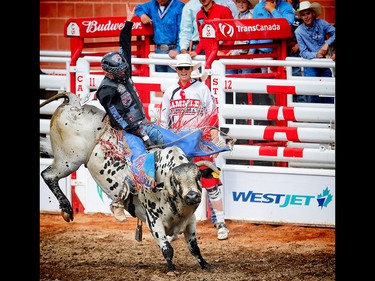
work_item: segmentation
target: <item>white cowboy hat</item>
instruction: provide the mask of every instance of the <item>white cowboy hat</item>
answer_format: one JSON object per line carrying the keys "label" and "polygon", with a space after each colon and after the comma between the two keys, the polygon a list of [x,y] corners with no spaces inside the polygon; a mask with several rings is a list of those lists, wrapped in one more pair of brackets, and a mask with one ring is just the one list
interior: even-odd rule
{"label": "white cowboy hat", "polygon": [[316,17],[318,17],[321,13],[321,4],[320,4],[317,2],[310,3],[309,1],[301,1],[299,4],[299,8],[297,9],[296,14],[299,18],[300,16],[300,11],[301,11],[305,10],[310,9],[316,12]]}
{"label": "white cowboy hat", "polygon": [[190,66],[192,66],[194,71],[195,70],[197,69],[201,66],[201,62],[193,63],[191,56],[188,54],[179,54],[176,56],[176,60],[177,59],[175,63],[168,65],[171,67],[172,67],[175,71],[177,67]]}
{"label": "white cowboy hat", "polygon": [[196,69],[191,72],[191,78],[197,79],[201,79],[202,82],[206,80],[208,76],[208,73],[205,71],[203,69],[201,73],[198,69]]}

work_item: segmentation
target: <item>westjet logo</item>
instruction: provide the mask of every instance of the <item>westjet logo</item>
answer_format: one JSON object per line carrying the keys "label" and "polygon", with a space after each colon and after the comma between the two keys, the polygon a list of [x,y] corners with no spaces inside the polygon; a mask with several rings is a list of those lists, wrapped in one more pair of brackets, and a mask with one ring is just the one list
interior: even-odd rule
{"label": "westjet logo", "polygon": [[275,193],[258,193],[253,191],[243,192],[232,192],[233,201],[238,202],[260,203],[263,204],[274,204],[279,205],[280,208],[284,208],[288,206],[294,205],[301,206],[309,206],[312,204],[316,204],[316,207],[321,207],[319,208],[327,207],[332,200],[333,197],[329,190],[327,186],[321,193],[316,196],[312,195],[289,194]]}

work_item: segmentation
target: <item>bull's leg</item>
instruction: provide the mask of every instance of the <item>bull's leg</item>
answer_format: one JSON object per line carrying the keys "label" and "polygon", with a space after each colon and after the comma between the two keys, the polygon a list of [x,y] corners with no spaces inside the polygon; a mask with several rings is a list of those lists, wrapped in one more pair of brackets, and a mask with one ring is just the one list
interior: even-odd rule
{"label": "bull's leg", "polygon": [[176,267],[173,263],[174,250],[167,238],[167,236],[159,231],[156,231],[156,232],[152,229],[150,229],[152,234],[160,248],[161,248],[162,254],[167,264],[167,272],[175,272],[177,271]]}
{"label": "bull's leg", "polygon": [[190,224],[186,229],[184,233],[185,241],[191,254],[193,255],[198,262],[201,268],[210,270],[216,268],[215,266],[208,263],[205,260],[202,256],[198,244],[196,236],[195,222],[194,224]]}
{"label": "bull's leg", "polygon": [[54,169],[52,165],[51,165],[46,168],[46,169],[42,171],[41,175],[47,185],[51,191],[55,196],[59,203],[60,207],[62,211],[62,216],[66,222],[73,221],[73,210],[71,205],[69,201],[65,195],[60,188],[58,182],[60,179],[65,177],[70,174],[66,174],[60,175],[62,174],[57,173],[56,169]]}
{"label": "bull's leg", "polygon": [[163,256],[167,263],[167,272],[176,272],[177,270],[173,262],[174,249],[166,238],[166,236],[164,236],[164,237],[161,248]]}
{"label": "bull's leg", "polygon": [[146,222],[149,229],[156,242],[159,246],[162,252],[162,254],[167,264],[167,272],[175,272],[177,271],[176,267],[173,263],[174,250],[167,238],[164,227],[161,221],[157,219],[155,223],[150,222],[150,217],[151,217],[149,212],[147,212],[146,215]]}

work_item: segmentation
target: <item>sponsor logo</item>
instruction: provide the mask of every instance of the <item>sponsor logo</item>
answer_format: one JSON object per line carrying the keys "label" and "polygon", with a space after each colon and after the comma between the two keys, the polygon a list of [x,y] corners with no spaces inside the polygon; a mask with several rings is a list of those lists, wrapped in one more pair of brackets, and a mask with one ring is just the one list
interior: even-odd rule
{"label": "sponsor logo", "polygon": [[323,191],[323,192],[317,195],[318,206],[322,208],[325,207],[327,207],[332,200],[333,197],[331,193],[330,195],[330,191],[327,186]]}
{"label": "sponsor logo", "polygon": [[[245,202],[253,203],[272,204],[279,205],[280,208],[284,208],[290,206],[313,206],[322,208],[328,206],[332,201],[333,197],[327,186],[323,191],[316,196],[312,195],[294,194],[270,193],[261,193],[252,191],[244,192],[232,192],[233,201],[238,202],[240,201]],[[316,201],[312,200],[316,198]]]}
{"label": "sponsor logo", "polygon": [[226,37],[232,37],[234,33],[234,29],[233,26],[230,25],[226,23],[219,23],[219,28],[221,33]]}
{"label": "sponsor logo", "polygon": [[267,25],[255,24],[257,25],[243,26],[245,25],[237,26],[236,27],[237,32],[255,32],[274,31],[279,31],[281,30],[281,26],[278,24]]}
{"label": "sponsor logo", "polygon": [[[280,31],[282,27],[278,24],[260,24],[245,26],[247,25],[237,25],[234,27],[231,25],[227,23],[219,23],[218,26],[220,31],[222,35],[228,38],[233,38],[234,34],[235,29],[238,33],[247,32],[255,32],[274,31]],[[209,36],[204,36],[207,37],[211,37]]]}
{"label": "sponsor logo", "polygon": [[97,20],[94,20],[90,21],[82,21],[82,24],[85,28],[86,26],[86,33],[91,33],[107,31],[111,31],[122,30],[125,24],[124,22],[116,23],[112,23],[111,19],[110,21],[109,19],[107,23],[99,24]]}

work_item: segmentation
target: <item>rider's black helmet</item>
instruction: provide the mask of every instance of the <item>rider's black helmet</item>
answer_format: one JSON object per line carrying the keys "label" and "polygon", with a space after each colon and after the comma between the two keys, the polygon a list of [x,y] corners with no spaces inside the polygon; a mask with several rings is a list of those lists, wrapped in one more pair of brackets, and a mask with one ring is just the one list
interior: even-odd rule
{"label": "rider's black helmet", "polygon": [[125,80],[127,76],[128,77],[129,70],[129,66],[126,60],[123,55],[122,55],[118,52],[110,52],[106,54],[102,58],[101,62],[101,66],[104,71],[108,77],[115,80],[119,82],[124,82],[124,78]]}

